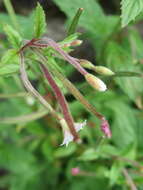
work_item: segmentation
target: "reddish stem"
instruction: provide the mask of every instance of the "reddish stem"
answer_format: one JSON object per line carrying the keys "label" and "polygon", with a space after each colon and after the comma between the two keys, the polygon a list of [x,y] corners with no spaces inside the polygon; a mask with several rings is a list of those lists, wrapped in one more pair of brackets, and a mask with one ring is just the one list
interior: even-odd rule
{"label": "reddish stem", "polygon": [[40,65],[41,65],[42,70],[45,75],[45,76],[52,88],[55,94],[56,98],[59,103],[65,119],[68,125],[72,135],[73,135],[74,139],[74,140],[78,140],[79,138],[77,133],[74,127],[74,122],[72,116],[70,112],[65,98],[61,91],[53,79],[52,75],[50,73],[47,68],[46,68],[44,64],[41,63]]}
{"label": "reddish stem", "polygon": [[73,65],[82,75],[85,75],[89,73],[83,68],[82,67],[75,59],[75,58],[72,57],[62,50],[58,43],[57,44],[54,40],[45,38],[46,39],[42,39],[45,40],[48,44],[50,46],[62,55],[66,61]]}
{"label": "reddish stem", "polygon": [[37,39],[33,38],[32,40],[28,41],[25,45],[21,47],[19,51],[16,53],[20,53],[26,48],[33,45],[34,43],[35,42],[39,40],[40,39]]}

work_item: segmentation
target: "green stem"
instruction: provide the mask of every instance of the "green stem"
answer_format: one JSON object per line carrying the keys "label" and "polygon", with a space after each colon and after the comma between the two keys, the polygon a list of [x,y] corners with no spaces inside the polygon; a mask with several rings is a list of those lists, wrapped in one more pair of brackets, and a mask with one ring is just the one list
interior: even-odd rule
{"label": "green stem", "polygon": [[40,111],[36,112],[29,114],[21,116],[16,117],[12,117],[0,118],[0,123],[7,124],[18,124],[23,122],[24,123],[33,121],[39,119],[48,114],[48,111],[45,109],[41,109],[43,110],[38,110]]}
{"label": "green stem", "polygon": [[3,98],[12,98],[25,97],[26,97],[31,95],[28,93],[22,92],[18,92],[20,93],[10,94],[0,94],[0,99]]}
{"label": "green stem", "polygon": [[20,62],[21,60],[20,70],[22,83],[23,83],[25,87],[28,91],[29,92],[40,101],[43,106],[45,106],[45,108],[47,108],[50,113],[59,121],[61,118],[57,113],[52,107],[38,92],[32,85],[29,80],[25,69],[24,57],[22,51],[20,54]]}
{"label": "green stem", "polygon": [[98,112],[97,112],[95,107],[88,102],[75,86],[67,79],[58,71],[57,72],[57,68],[56,70],[54,66],[53,68],[52,59],[51,59],[49,63],[48,59],[44,56],[43,57],[41,50],[37,49],[34,49],[34,51],[40,58],[40,60],[39,61],[43,63],[47,63],[48,65],[48,67],[53,74],[56,75],[57,78],[62,81],[62,82],[68,89],[75,98],[85,106],[85,108],[89,110],[89,112],[91,112],[97,117],[101,120],[102,120],[104,116]]}

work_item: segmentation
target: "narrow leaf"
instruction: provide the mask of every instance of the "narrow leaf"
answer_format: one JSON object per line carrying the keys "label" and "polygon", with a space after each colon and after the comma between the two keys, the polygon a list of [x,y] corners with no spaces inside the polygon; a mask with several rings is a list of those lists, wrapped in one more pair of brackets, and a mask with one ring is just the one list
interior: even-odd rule
{"label": "narrow leaf", "polygon": [[9,25],[5,25],[4,28],[4,30],[6,34],[8,37],[8,39],[11,45],[15,48],[19,48],[21,44],[22,40],[22,39],[19,33],[15,30]]}
{"label": "narrow leaf", "polygon": [[44,33],[46,29],[46,20],[44,11],[40,4],[38,3],[35,13],[35,17],[34,30],[34,34],[35,38],[39,38]]}
{"label": "narrow leaf", "polygon": [[19,59],[18,60],[17,50],[13,49],[11,49],[7,51],[6,52],[3,56],[2,55],[0,67],[4,65],[14,63],[18,63]]}
{"label": "narrow leaf", "polygon": [[1,68],[0,69],[0,76],[9,75],[9,74],[13,74],[19,71],[19,65],[11,64],[9,64]]}
{"label": "narrow leaf", "polygon": [[76,14],[73,19],[71,24],[68,30],[67,35],[68,36],[74,33],[75,33],[78,23],[78,22],[83,11],[83,8],[79,8]]}

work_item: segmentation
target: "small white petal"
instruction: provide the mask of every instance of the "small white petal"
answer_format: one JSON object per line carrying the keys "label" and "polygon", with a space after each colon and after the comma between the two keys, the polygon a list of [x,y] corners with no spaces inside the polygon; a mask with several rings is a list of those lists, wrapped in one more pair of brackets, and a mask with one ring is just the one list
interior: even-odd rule
{"label": "small white petal", "polygon": [[71,134],[69,130],[65,130],[64,133],[64,138],[62,143],[61,146],[64,145],[66,145],[66,148],[70,142],[73,141],[73,135]]}
{"label": "small white petal", "polygon": [[81,130],[81,128],[82,130],[85,125],[86,125],[87,121],[86,120],[82,123],[75,123],[75,128],[77,132]]}
{"label": "small white petal", "polygon": [[107,89],[106,85],[102,80],[98,79],[99,91],[106,91]]}
{"label": "small white petal", "polygon": [[107,89],[106,85],[102,80],[97,77],[93,75],[88,73],[88,74],[85,75],[85,78],[90,85],[94,88],[99,91],[105,91]]}
{"label": "small white petal", "polygon": [[[65,129],[67,130],[63,129],[64,137],[62,144],[59,146],[66,145],[66,148],[70,142],[73,141],[74,137],[73,136],[70,132],[69,129]],[[86,124],[86,120],[82,123],[75,123],[75,125],[74,125],[77,132],[83,128]]]}

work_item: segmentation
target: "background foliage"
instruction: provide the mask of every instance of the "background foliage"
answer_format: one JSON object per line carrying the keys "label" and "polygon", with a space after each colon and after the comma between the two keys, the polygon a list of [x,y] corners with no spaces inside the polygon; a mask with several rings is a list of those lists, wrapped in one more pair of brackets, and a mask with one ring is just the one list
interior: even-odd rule
{"label": "background foliage", "polygon": [[[142,136],[143,132],[143,95],[143,81],[142,76],[143,64],[143,42],[141,33],[138,26],[142,22],[143,14],[143,4],[142,0],[123,0],[117,4],[117,11],[113,14],[106,14],[101,1],[89,0],[54,0],[55,5],[66,15],[65,31],[67,31],[78,8],[83,8],[84,10],[78,21],[78,26],[84,32],[80,35],[76,33],[65,40],[70,41],[74,38],[78,38],[82,39],[84,45],[84,40],[88,39],[94,49],[94,54],[95,58],[93,62],[96,65],[103,65],[116,72],[116,76],[112,77],[102,77],[109,89],[104,93],[95,91],[75,73],[73,68],[63,61],[57,60],[58,67],[66,76],[72,80],[76,77],[77,79],[74,83],[91,103],[96,106],[98,110],[106,116],[110,123],[113,134],[111,140],[101,140],[102,133],[99,130],[99,122],[94,116],[85,110],[83,106],[72,97],[62,83],[57,80],[69,103],[72,114],[77,122],[87,119],[87,126],[80,133],[83,143],[79,145],[72,143],[67,147],[63,146],[59,146],[62,141],[62,131],[53,118],[45,112],[41,112],[42,106],[39,102],[27,93],[21,83],[19,76],[19,58],[16,53],[20,47],[23,40],[44,35],[48,35],[48,28],[46,28],[45,15],[40,3],[28,17],[19,15],[15,15],[8,1],[4,0],[5,5],[8,13],[0,12],[0,120],[0,189],[22,190],[50,189],[66,189],[75,190],[82,189],[97,190],[101,189],[112,190],[143,189],[143,168],[142,164],[143,154]],[[59,109],[51,90],[46,83],[47,92],[45,90],[44,85],[40,78],[40,72],[35,63],[30,52],[26,54],[32,58],[28,62],[27,70],[33,84],[51,103],[56,109]],[[80,174],[74,177],[71,172],[71,168],[80,167]],[[36,116],[30,114],[39,112]],[[80,49],[80,46],[74,50]],[[45,49],[45,54],[48,53]]]}

